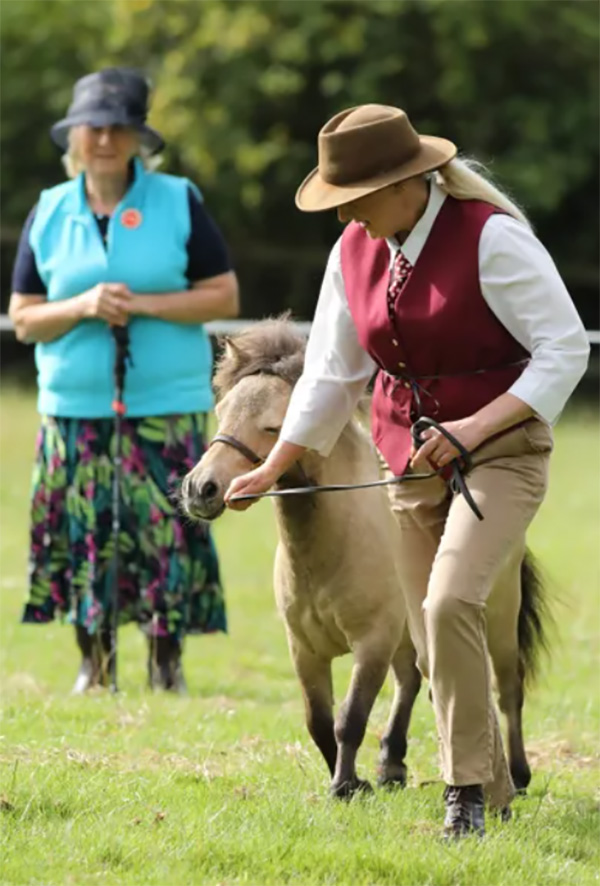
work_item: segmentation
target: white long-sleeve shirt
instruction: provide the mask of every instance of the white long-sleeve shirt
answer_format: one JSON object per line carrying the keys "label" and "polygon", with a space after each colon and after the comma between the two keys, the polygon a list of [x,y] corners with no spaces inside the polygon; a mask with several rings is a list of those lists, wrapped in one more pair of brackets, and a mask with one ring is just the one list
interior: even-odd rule
{"label": "white long-sleeve shirt", "polygon": [[[564,406],[586,369],[589,355],[589,345],[583,325],[556,267],[546,249],[526,225],[505,214],[495,214],[488,219],[481,232],[478,255],[480,288],[486,303],[511,334],[531,355],[531,361],[508,391],[530,406],[538,416],[552,424],[556,422]],[[341,237],[330,252],[307,347],[304,371],[293,392],[280,437],[328,456],[378,365],[359,344],[355,326],[349,309],[341,267]],[[400,249],[411,264],[415,265],[446,197],[441,188],[432,181],[427,208],[401,247],[395,239],[387,240],[390,251],[390,267]]]}

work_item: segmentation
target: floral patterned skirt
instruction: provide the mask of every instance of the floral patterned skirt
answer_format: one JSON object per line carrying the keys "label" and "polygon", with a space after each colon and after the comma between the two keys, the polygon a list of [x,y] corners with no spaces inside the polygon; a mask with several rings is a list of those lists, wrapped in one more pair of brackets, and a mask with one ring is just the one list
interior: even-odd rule
{"label": "floral patterned skirt", "polygon": [[[181,639],[187,633],[226,631],[226,614],[216,551],[207,524],[192,524],[180,513],[176,497],[181,480],[204,452],[204,415],[187,414],[123,420],[118,582],[119,624],[134,620],[156,636],[174,635]],[[115,444],[113,419],[92,420],[45,417],[38,436],[32,488],[29,598],[23,615],[23,622],[46,622],[58,615],[94,633],[104,622],[113,594],[112,481]]]}

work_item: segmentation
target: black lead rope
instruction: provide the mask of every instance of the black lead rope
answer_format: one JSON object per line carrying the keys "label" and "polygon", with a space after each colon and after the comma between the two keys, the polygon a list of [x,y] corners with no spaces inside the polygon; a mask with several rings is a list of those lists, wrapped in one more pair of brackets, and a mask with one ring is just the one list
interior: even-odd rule
{"label": "black lead rope", "polygon": [[411,432],[415,448],[419,448],[425,441],[422,436],[423,431],[429,428],[433,428],[440,432],[461,454],[450,462],[452,470],[452,477],[450,483],[452,490],[456,493],[461,493],[478,520],[483,521],[484,517],[472,496],[466,484],[464,475],[470,472],[472,468],[472,458],[468,450],[446,429],[433,419],[426,417],[421,417],[412,427]]}
{"label": "black lead rope", "polygon": [[[453,492],[462,494],[470,508],[480,521],[484,519],[465,482],[464,475],[472,469],[471,455],[458,440],[435,420],[427,417],[422,417],[413,424],[411,431],[414,447],[418,448],[426,442],[422,435],[423,431],[433,428],[439,431],[461,454],[448,465],[425,473],[408,473],[385,480],[374,481],[358,484],[336,484],[300,487],[272,490],[262,493],[245,494],[232,496],[231,501],[254,500],[267,497],[281,497],[313,494],[318,493],[356,490],[429,479],[441,475],[449,466],[452,470],[451,487]],[[240,446],[239,441],[225,435],[218,434],[211,442],[220,442],[232,445],[248,458],[255,465],[263,461],[244,446]]]}

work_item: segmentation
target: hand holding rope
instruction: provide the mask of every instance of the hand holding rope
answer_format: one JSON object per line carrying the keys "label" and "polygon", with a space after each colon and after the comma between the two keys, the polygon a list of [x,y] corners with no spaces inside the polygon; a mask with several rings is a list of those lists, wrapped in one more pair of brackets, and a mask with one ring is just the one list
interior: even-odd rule
{"label": "hand holding rope", "polygon": [[424,431],[431,428],[439,432],[458,451],[459,455],[437,469],[436,473],[440,473],[450,468],[452,473],[450,484],[453,492],[462,494],[465,500],[475,515],[481,522],[484,518],[466,484],[464,475],[470,472],[472,468],[472,461],[471,454],[453,434],[433,419],[426,417],[422,417],[413,424],[411,431],[414,446],[417,450],[426,443],[426,439],[422,436]]}

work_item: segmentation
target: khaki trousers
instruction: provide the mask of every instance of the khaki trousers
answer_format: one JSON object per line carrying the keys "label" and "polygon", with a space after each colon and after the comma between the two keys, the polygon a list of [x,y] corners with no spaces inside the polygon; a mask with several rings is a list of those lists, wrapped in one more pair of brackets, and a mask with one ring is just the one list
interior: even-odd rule
{"label": "khaki trousers", "polygon": [[549,456],[553,446],[551,428],[541,421],[533,419],[485,443],[473,453],[473,468],[466,478],[468,486],[485,519],[479,522],[461,495],[452,496],[446,483],[440,478],[388,486],[391,503],[399,523],[399,569],[418,666],[430,682],[440,746],[443,780],[452,785],[484,784],[490,806],[501,807],[508,804],[514,795],[492,696],[485,605],[492,594],[491,611],[507,635],[495,641],[516,644],[516,630],[520,601],[520,564],[525,548],[525,533],[546,492]]}

